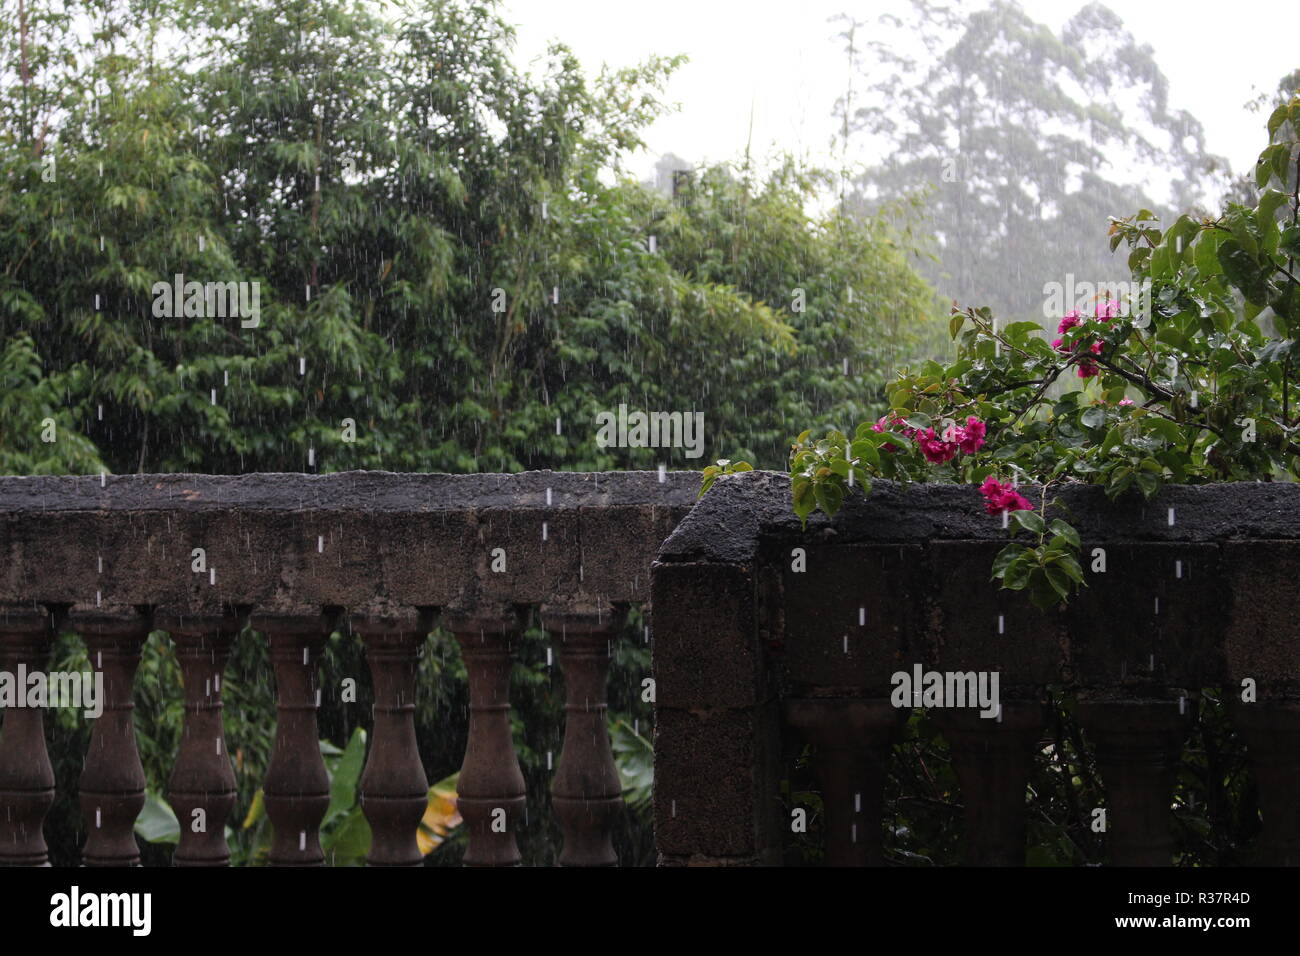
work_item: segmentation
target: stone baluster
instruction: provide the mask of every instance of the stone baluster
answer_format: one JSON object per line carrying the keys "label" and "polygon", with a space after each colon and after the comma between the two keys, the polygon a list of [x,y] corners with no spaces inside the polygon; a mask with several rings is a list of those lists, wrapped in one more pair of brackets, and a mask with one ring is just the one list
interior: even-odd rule
{"label": "stone baluster", "polygon": [[606,723],[608,670],[611,657],[611,642],[627,616],[624,611],[609,606],[597,608],[542,607],[542,625],[550,635],[564,674],[566,692],[564,741],[552,787],[552,802],[564,836],[558,863],[565,866],[613,866],[618,863],[611,839],[612,829],[623,806],[621,781],[615,763]]}
{"label": "stone baluster", "polygon": [[953,767],[960,783],[964,805],[965,855],[970,866],[1021,866],[1025,864],[1026,840],[1025,797],[1035,749],[1046,720],[1041,702],[1008,700],[1000,703],[1000,716],[983,717],[979,708],[937,709],[933,713],[950,747]]}
{"label": "stone baluster", "polygon": [[879,866],[884,864],[882,834],[883,790],[889,754],[910,711],[894,707],[889,699],[799,698],[784,701],[785,721],[816,749],[811,762],[821,794],[825,817],[826,866]]}
{"label": "stone baluster", "polygon": [[264,786],[265,809],[273,827],[273,838],[268,857],[272,866],[319,866],[325,863],[319,839],[319,828],[330,801],[329,777],[320,752],[317,719],[320,696],[317,677],[318,660],[324,644],[333,627],[333,619],[315,607],[257,612],[249,619],[253,628],[267,635],[277,687],[277,719],[276,736]]}
{"label": "stone baluster", "polygon": [[420,757],[414,724],[417,664],[431,626],[431,615],[413,607],[390,609],[369,609],[351,614],[350,626],[363,640],[374,687],[373,728],[368,757],[360,780],[361,806],[374,835],[367,863],[373,866],[420,866],[423,859],[416,837],[428,800],[428,781]]}
{"label": "stone baluster", "polygon": [[102,714],[94,720],[87,756],[79,782],[79,802],[87,830],[87,839],[82,851],[85,866],[134,866],[141,862],[133,825],[145,802],[145,778],[134,734],[133,680],[140,660],[142,646],[150,631],[150,617],[131,607],[77,605],[68,613],[67,626],[81,634],[98,681],[102,674]]}
{"label": "stone baluster", "polygon": [[169,781],[169,799],[180,825],[180,839],[172,860],[175,866],[228,866],[230,856],[224,826],[236,800],[235,777],[226,745],[222,719],[222,681],[232,644],[242,625],[236,613],[209,611],[193,613],[161,608],[155,614],[155,626],[170,633],[184,679],[184,720],[180,750]]}
{"label": "stone baluster", "polygon": [[1231,709],[1233,722],[1246,741],[1248,753],[1259,791],[1262,826],[1258,839],[1257,864],[1271,866],[1300,866],[1300,727],[1300,700],[1263,700],[1245,704],[1234,698]]}
{"label": "stone baluster", "polygon": [[[44,818],[55,797],[55,779],[45,742],[42,709],[22,706],[16,701],[3,709],[3,724],[0,728],[0,866],[48,866],[48,852],[42,829]],[[15,694],[25,695],[25,682],[18,679],[20,674],[44,670],[49,656],[52,637],[51,622],[46,608],[35,605],[0,605],[0,670],[13,677]]]}
{"label": "stone baluster", "polygon": [[1081,701],[1078,710],[1079,721],[1094,748],[1106,795],[1106,839],[1111,864],[1126,866],[1169,866],[1174,842],[1170,827],[1172,788],[1183,744],[1191,722],[1191,708],[1176,701],[1092,701]]}
{"label": "stone baluster", "polygon": [[469,843],[463,862],[471,866],[512,866],[521,862],[515,832],[525,805],[525,784],[513,745],[509,719],[509,681],[516,640],[523,626],[519,616],[513,609],[445,612],[441,624],[453,633],[461,648],[468,674],[470,694],[468,738],[464,762],[458,780],[458,809],[468,829]]}

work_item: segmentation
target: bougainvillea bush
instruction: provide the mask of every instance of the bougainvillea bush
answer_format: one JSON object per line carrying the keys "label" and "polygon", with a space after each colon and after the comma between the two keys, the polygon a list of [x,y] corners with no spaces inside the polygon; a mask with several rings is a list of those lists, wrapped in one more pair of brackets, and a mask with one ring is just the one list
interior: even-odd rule
{"label": "bougainvillea bush", "polygon": [[[1085,580],[1078,558],[1079,539],[1051,495],[1064,482],[1100,483],[1112,498],[1129,492],[1151,497],[1165,484],[1244,480],[1295,480],[1300,474],[1300,420],[1295,383],[1300,325],[1300,195],[1297,184],[1300,95],[1273,112],[1268,121],[1269,143],[1256,164],[1257,202],[1254,206],[1232,203],[1216,218],[1181,217],[1165,230],[1148,209],[1110,223],[1110,249],[1126,246],[1131,280],[1060,316],[1053,335],[1031,321],[1000,325],[986,308],[953,309],[950,331],[958,346],[956,362],[902,369],[887,389],[890,410],[876,422],[863,422],[852,436],[833,431],[817,438],[806,431],[794,441],[790,464],[794,510],[804,520],[818,509],[833,516],[849,493],[869,493],[871,478],[977,484],[989,514],[1006,514],[1010,541],[997,557],[991,574],[1006,588],[1024,590],[1042,608],[1065,602]],[[746,467],[745,463],[720,462],[705,473],[705,489],[721,474]],[[1042,487],[1035,502],[1017,489],[1030,483]],[[1070,390],[1052,389],[1056,383],[1078,383]]]}

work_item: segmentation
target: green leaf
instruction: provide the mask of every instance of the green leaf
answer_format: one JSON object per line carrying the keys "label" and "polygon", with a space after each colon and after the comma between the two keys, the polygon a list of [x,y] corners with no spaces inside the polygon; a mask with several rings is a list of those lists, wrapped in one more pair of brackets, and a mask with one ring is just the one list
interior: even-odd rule
{"label": "green leaf", "polygon": [[147,790],[145,804],[135,822],[133,831],[149,843],[175,844],[179,842],[180,828],[174,812],[165,799],[155,791]]}
{"label": "green leaf", "polygon": [[328,825],[331,820],[352,808],[356,802],[358,782],[363,769],[365,756],[366,734],[363,728],[356,727],[333,773],[330,788],[330,801],[322,825]]}
{"label": "green leaf", "polygon": [[833,516],[839,511],[843,501],[843,491],[838,485],[827,483],[816,483],[815,488],[816,502],[828,516]]}
{"label": "green leaf", "polygon": [[1146,418],[1143,423],[1146,429],[1158,435],[1166,442],[1177,445],[1184,441],[1184,434],[1182,428],[1175,422],[1153,415]]}
{"label": "green leaf", "polygon": [[792,485],[793,499],[793,510],[803,523],[817,509],[817,499],[812,482],[803,478],[801,482],[797,482]]}
{"label": "green leaf", "polygon": [[859,440],[852,443],[850,447],[850,453],[854,458],[874,467],[878,467],[880,463],[879,452],[874,444],[865,440]]}
{"label": "green leaf", "polygon": [[328,861],[334,866],[360,866],[364,863],[372,842],[372,832],[361,808],[357,805],[341,821],[339,825],[328,833],[322,835],[321,844]]}
{"label": "green leaf", "polygon": [[1044,534],[1045,526],[1043,518],[1035,512],[1027,510],[1018,510],[1010,512],[1012,516],[1021,527],[1035,534]]}
{"label": "green leaf", "polygon": [[1043,569],[1046,577],[1056,594],[1063,600],[1068,600],[1072,590],[1070,578],[1056,566],[1049,566]]}
{"label": "green leaf", "polygon": [[1002,577],[1011,563],[1020,556],[1026,553],[1026,548],[1022,543],[1014,542],[1004,547],[998,554],[993,563],[991,580]]}
{"label": "green leaf", "polygon": [[1028,584],[1031,571],[1036,567],[1032,560],[1032,551],[1026,550],[1017,555],[1007,566],[1002,576],[1003,587],[1012,590],[1021,590]]}
{"label": "green leaf", "polygon": [[1036,322],[1026,321],[1010,323],[1003,331],[1003,335],[1009,340],[1017,343],[1021,342],[1030,334],[1043,331],[1043,327]]}
{"label": "green leaf", "polygon": [[1259,200],[1258,212],[1256,216],[1257,224],[1262,228],[1269,224],[1275,223],[1275,214],[1277,209],[1287,203],[1289,199],[1287,195],[1275,189],[1270,188],[1264,191]]}
{"label": "green leaf", "polygon": [[1083,573],[1080,564],[1073,556],[1066,555],[1057,560],[1057,564],[1072,580],[1081,585],[1085,583]]}
{"label": "green leaf", "polygon": [[1193,264],[1202,275],[1207,276],[1222,275],[1223,271],[1218,255],[1218,249],[1224,237],[1223,233],[1216,230],[1206,230],[1196,241],[1193,251]]}
{"label": "green leaf", "polygon": [[1276,134],[1278,130],[1287,119],[1288,115],[1288,105],[1284,104],[1277,107],[1270,116],[1267,123],[1267,127],[1270,139]]}
{"label": "green leaf", "polygon": [[1050,524],[1050,529],[1053,534],[1058,535],[1065,539],[1073,548],[1077,549],[1081,547],[1081,541],[1078,532],[1070,525],[1061,519],[1054,519]]}

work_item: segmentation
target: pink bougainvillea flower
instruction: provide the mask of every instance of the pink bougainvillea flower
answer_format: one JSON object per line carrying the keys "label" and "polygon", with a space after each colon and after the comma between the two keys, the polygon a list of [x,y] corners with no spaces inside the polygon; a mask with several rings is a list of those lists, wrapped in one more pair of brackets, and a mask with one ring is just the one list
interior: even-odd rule
{"label": "pink bougainvillea flower", "polygon": [[1059,337],[1052,341],[1052,346],[1054,350],[1061,351],[1066,351],[1068,350],[1062,347],[1063,338]]}
{"label": "pink bougainvillea flower", "polygon": [[1058,332],[1062,334],[1082,323],[1082,318],[1077,310],[1070,310],[1062,319],[1058,327]]}
{"label": "pink bougainvillea flower", "polygon": [[980,489],[981,494],[986,498],[986,510],[988,514],[995,515],[1018,510],[1033,510],[1032,504],[1015,490],[1012,485],[999,482],[990,475],[985,480]]}
{"label": "pink bougainvillea flower", "polygon": [[966,454],[974,454],[984,445],[987,425],[975,416],[968,416],[965,427],[957,430],[956,435],[957,443],[961,451]]}
{"label": "pink bougainvillea flower", "polygon": [[1104,302],[1098,302],[1095,307],[1095,318],[1101,321],[1106,322],[1115,317],[1119,316],[1120,312],[1121,304],[1118,300],[1109,299]]}
{"label": "pink bougainvillea flower", "polygon": [[1132,400],[1126,397],[1117,402],[1119,406],[1130,406],[1134,404]]}
{"label": "pink bougainvillea flower", "polygon": [[918,430],[914,437],[927,461],[937,464],[946,463],[957,454],[958,446],[957,442],[948,442],[938,439],[934,429],[930,427],[923,430]]}
{"label": "pink bougainvillea flower", "polygon": [[1099,369],[1097,365],[1086,361],[1081,361],[1077,367],[1076,372],[1077,376],[1082,379],[1086,379],[1098,375]]}

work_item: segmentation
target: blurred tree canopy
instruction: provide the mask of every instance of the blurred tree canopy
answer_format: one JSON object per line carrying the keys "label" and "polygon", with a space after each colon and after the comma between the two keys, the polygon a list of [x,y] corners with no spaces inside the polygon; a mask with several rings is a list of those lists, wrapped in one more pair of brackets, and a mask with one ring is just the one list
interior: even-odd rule
{"label": "blurred tree canopy", "polygon": [[854,178],[843,205],[867,209],[918,191],[926,196],[925,230],[933,237],[938,265],[922,270],[941,289],[964,306],[988,306],[1005,319],[1043,320],[1044,282],[1062,282],[1069,272],[1088,282],[1125,281],[1129,273],[1123,261],[1109,254],[1105,239],[1109,219],[1148,207],[1170,221],[1185,211],[1205,210],[1206,199],[1229,180],[1227,160],[1207,153],[1202,125],[1193,115],[1170,105],[1169,86],[1150,45],[1139,43],[1114,11],[1096,1],[1081,7],[1057,32],[1033,19],[1013,0],[990,0],[971,6],[937,0],[909,0],[898,4],[904,15],[882,12],[867,21],[839,15],[852,81],[834,108],[843,140],[865,139],[881,159]]}
{"label": "blurred tree canopy", "polygon": [[[911,267],[912,248],[888,211],[867,220],[810,213],[826,175],[789,164],[759,178],[748,168],[699,169],[673,198],[638,184],[621,169],[645,126],[667,109],[662,93],[681,57],[586,76],[568,49],[555,44],[538,76],[517,71],[510,56],[512,33],[492,2],[420,0],[382,7],[355,0],[27,0],[0,45],[0,471],[11,473],[333,471],[357,468],[464,472],[702,465],[674,450],[597,448],[595,413],[616,407],[705,412],[706,456],[740,455],[774,468],[784,465],[792,421],[844,425],[881,408],[880,387],[898,359],[945,348],[933,292]],[[154,316],[155,282],[258,282],[260,319]]]}

